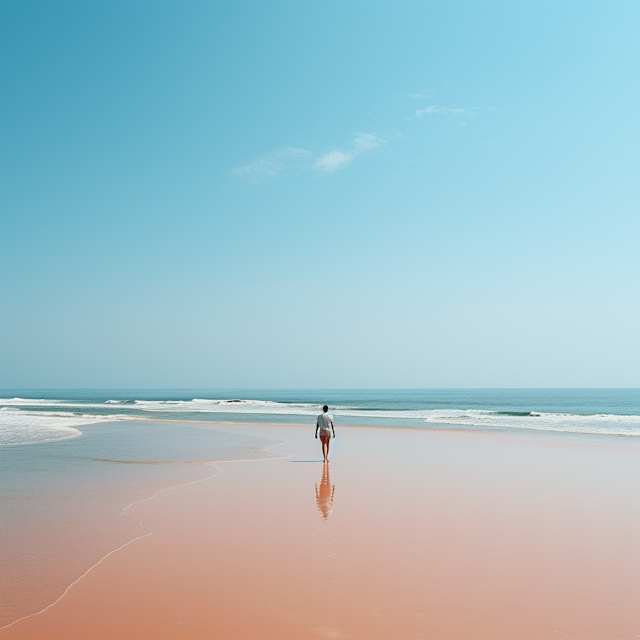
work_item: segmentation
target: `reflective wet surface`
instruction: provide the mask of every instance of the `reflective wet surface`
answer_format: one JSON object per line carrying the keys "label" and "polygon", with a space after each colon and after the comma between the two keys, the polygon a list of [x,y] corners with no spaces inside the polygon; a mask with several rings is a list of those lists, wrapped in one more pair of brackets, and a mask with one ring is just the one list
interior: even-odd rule
{"label": "reflective wet surface", "polygon": [[323,468],[321,480],[315,483],[315,492],[318,509],[322,514],[326,520],[333,511],[333,505],[335,490],[335,485],[331,484],[330,479],[330,474],[329,463],[327,462],[323,464]]}

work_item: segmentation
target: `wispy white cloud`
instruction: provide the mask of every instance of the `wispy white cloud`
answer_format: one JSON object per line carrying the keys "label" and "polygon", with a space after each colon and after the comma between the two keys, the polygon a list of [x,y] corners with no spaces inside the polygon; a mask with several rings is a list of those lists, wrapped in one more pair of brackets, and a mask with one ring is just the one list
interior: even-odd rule
{"label": "wispy white cloud", "polygon": [[423,98],[432,96],[437,93],[438,89],[425,89],[419,92],[415,93],[402,94],[404,95],[402,96],[407,96],[411,98]]}
{"label": "wispy white cloud", "polygon": [[317,158],[314,167],[319,170],[331,173],[346,166],[351,163],[355,156],[353,153],[349,153],[336,149],[330,151]]}
{"label": "wispy white cloud", "polygon": [[277,149],[270,153],[259,156],[250,163],[236,168],[230,172],[237,176],[252,179],[263,179],[277,176],[296,166],[300,167],[307,161],[312,154],[306,150],[292,147]]}
{"label": "wispy white cloud", "polygon": [[[432,105],[415,111],[407,120],[411,120],[421,118],[425,116],[437,115],[444,116],[451,119],[463,119],[467,120],[476,116],[485,111],[488,111],[492,108],[484,106],[480,107],[461,108],[456,105],[452,106],[444,106]],[[467,124],[466,121],[459,124]]]}
{"label": "wispy white cloud", "polygon": [[373,151],[381,146],[386,140],[373,133],[365,133],[361,132],[344,148],[332,148],[327,151],[315,154],[303,149],[288,147],[275,150],[270,153],[259,156],[250,163],[236,168],[231,171],[232,174],[242,178],[259,181],[279,176],[291,171],[316,171],[324,173],[332,173],[347,166],[358,156],[364,153]]}
{"label": "wispy white cloud", "polygon": [[420,118],[426,115],[440,115],[458,119],[465,117],[469,118],[479,114],[479,110],[475,108],[467,109],[456,107],[449,107],[433,105],[422,109],[417,110],[408,118],[409,120],[413,119]]}
{"label": "wispy white cloud", "polygon": [[348,165],[360,154],[374,150],[381,146],[384,141],[374,134],[366,133],[359,133],[353,141],[347,150],[333,149],[317,158],[315,168],[321,171],[331,173]]}
{"label": "wispy white cloud", "polygon": [[[293,147],[279,148],[255,158],[249,163],[231,170],[230,174],[242,179],[255,182],[261,182],[291,173],[312,172],[319,174],[332,174],[349,166],[362,154],[376,151],[396,137],[402,137],[400,133],[382,136],[375,133],[358,132],[352,140],[342,146],[332,146],[322,151],[314,151]],[[415,93],[405,93],[397,97],[402,99],[406,108],[408,99],[420,99],[423,104],[433,103],[420,109],[414,109],[412,114],[405,118],[405,122],[428,118],[438,118],[455,121],[460,126],[466,126],[477,116],[484,112],[489,111],[491,107],[482,106],[464,107],[454,104],[447,105],[440,89],[425,89]]]}
{"label": "wispy white cloud", "polygon": [[420,110],[416,110],[413,115],[413,117],[418,118],[423,117],[421,116],[426,115],[437,114],[444,115],[448,114],[451,110],[446,107],[440,107],[433,105]]}
{"label": "wispy white cloud", "polygon": [[371,151],[379,147],[383,140],[374,134],[363,133],[359,133],[352,143],[357,153],[363,153],[361,152]]}

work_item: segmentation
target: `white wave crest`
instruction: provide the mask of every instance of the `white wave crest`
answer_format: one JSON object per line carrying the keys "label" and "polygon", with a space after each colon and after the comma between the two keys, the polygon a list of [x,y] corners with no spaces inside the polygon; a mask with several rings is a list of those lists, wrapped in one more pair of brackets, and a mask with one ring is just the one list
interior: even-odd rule
{"label": "white wave crest", "polygon": [[607,414],[585,415],[558,413],[531,412],[527,415],[515,415],[493,411],[471,410],[437,410],[428,412],[430,415],[424,417],[424,422],[479,428],[534,429],[532,430],[574,433],[640,436],[640,416]]}
{"label": "white wave crest", "polygon": [[[333,405],[332,410],[338,421],[341,416],[357,418],[360,424],[366,424],[368,419],[401,421],[410,420],[436,425],[449,425],[463,428],[484,429],[528,429],[574,433],[640,436],[640,416],[611,414],[585,415],[562,413],[548,413],[533,411],[529,413],[501,412],[494,410],[419,409],[415,410],[379,410]],[[0,400],[0,407],[7,409],[15,407],[14,411],[28,411],[28,405],[54,409],[57,415],[62,416],[64,411],[76,411],[67,414],[70,418],[93,422],[99,420],[136,419],[155,417],[162,413],[168,418],[180,420],[180,413],[202,414],[202,420],[215,420],[215,414],[239,414],[297,416],[307,419],[321,413],[321,405],[306,403],[286,403],[267,400],[225,399],[160,400],[110,400],[92,404],[61,400],[38,400],[14,398]],[[99,409],[102,415],[96,416],[92,414],[92,409]],[[77,416],[86,412],[90,415],[86,418]],[[29,412],[42,417],[42,412]]]}
{"label": "white wave crest", "polygon": [[102,417],[88,416],[77,416],[70,414],[57,414],[34,412],[29,412],[3,407],[0,411],[0,446],[4,446],[43,443],[64,440],[81,436],[82,432],[75,427],[104,420]]}
{"label": "white wave crest", "polygon": [[64,401],[48,399],[31,399],[15,397],[16,398],[0,398],[0,405],[5,406],[56,406]]}
{"label": "white wave crest", "polygon": [[317,415],[321,410],[320,405],[301,403],[284,403],[273,401],[229,399],[217,400],[195,398],[187,401],[177,400],[158,401],[136,400],[133,406],[138,410],[153,412],[168,412],[227,413],[294,415]]}

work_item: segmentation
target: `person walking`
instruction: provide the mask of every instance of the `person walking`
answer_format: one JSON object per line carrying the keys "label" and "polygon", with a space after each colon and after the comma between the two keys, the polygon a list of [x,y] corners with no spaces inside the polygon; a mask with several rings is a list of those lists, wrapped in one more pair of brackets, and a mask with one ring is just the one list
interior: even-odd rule
{"label": "person walking", "polygon": [[316,440],[320,436],[322,447],[324,462],[328,462],[329,444],[333,431],[333,436],[335,439],[335,429],[332,415],[328,413],[328,405],[323,405],[323,413],[318,416],[317,420],[315,436]]}

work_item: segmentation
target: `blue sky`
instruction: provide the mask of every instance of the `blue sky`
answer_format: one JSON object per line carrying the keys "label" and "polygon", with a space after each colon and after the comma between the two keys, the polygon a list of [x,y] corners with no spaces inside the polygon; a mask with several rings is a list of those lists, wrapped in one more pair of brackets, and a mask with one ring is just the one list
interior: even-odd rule
{"label": "blue sky", "polygon": [[0,346],[2,387],[627,387],[640,385],[638,78],[640,6],[637,2],[4,2],[0,5],[1,103],[2,304]]}

